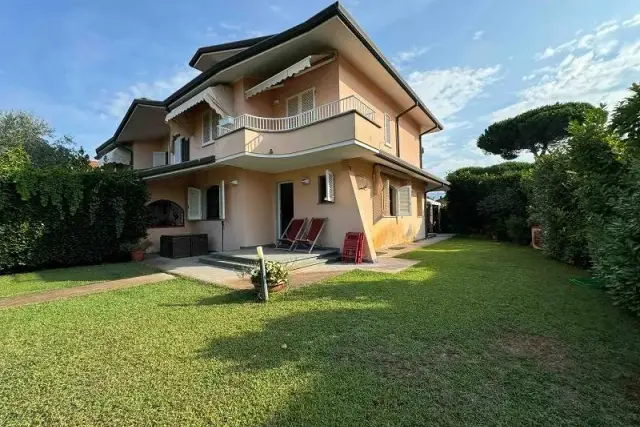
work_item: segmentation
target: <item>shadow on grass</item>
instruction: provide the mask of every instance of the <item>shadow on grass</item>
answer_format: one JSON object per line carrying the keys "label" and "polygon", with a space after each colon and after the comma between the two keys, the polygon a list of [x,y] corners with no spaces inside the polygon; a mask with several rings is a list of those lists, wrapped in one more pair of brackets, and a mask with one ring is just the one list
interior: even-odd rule
{"label": "shadow on grass", "polygon": [[[622,379],[629,367],[640,361],[635,352],[624,350],[628,360],[621,364],[619,352],[634,338],[633,347],[640,350],[640,337],[624,316],[618,316],[608,303],[587,293],[567,293],[565,281],[574,270],[539,257],[488,242],[471,251],[426,248],[408,255],[422,262],[397,276],[354,271],[322,285],[300,288],[259,308],[261,329],[211,341],[198,356],[230,361],[229,375],[251,372],[252,388],[263,388],[258,395],[273,395],[272,416],[263,426],[378,425],[547,425],[552,418],[557,424],[580,424],[587,420],[605,425],[614,411],[625,426],[634,419],[616,381],[603,382],[598,379],[615,373]],[[574,363],[578,372],[574,377],[547,371],[524,356],[508,354],[497,343],[506,329],[525,334],[556,336],[573,344],[587,342],[578,356],[585,364]],[[247,293],[233,292],[201,301],[200,305],[249,302]],[[602,353],[619,354],[609,360]],[[454,249],[461,243],[454,241],[449,244]],[[620,318],[619,322],[610,321],[612,315]]]}

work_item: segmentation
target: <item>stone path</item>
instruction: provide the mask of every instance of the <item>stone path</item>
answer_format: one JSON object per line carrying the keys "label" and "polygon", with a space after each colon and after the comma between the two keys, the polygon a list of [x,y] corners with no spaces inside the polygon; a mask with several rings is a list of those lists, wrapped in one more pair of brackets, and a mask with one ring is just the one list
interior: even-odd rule
{"label": "stone path", "polygon": [[56,289],[48,291],[28,294],[5,298],[0,298],[0,309],[4,308],[17,307],[29,304],[39,303],[79,296],[132,287],[140,285],[159,282],[174,279],[175,277],[169,274],[163,273],[156,273],[137,277],[101,282],[69,288]]}

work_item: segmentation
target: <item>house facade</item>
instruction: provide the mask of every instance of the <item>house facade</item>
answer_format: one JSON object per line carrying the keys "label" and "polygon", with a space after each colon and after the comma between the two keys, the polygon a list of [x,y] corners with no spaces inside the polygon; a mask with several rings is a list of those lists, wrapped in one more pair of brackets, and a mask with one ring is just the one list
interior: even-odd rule
{"label": "house facade", "polygon": [[146,180],[151,200],[149,207],[154,223],[148,231],[153,250],[158,250],[160,235],[207,233],[210,251],[218,251],[274,243],[292,218],[317,217],[328,218],[319,242],[323,247],[341,247],[346,231],[365,232],[365,259],[376,261],[376,250],[426,237],[425,192],[447,189],[448,183],[422,169],[421,136],[443,127],[338,2],[298,25],[276,35],[199,48],[189,64],[202,73],[163,101],[135,99],[113,136],[98,148],[97,157],[129,164]]}

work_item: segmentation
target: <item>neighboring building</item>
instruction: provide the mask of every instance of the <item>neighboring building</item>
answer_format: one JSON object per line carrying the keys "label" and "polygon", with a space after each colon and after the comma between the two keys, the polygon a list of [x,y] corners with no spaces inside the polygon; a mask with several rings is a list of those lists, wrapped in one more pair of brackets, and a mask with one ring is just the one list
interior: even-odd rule
{"label": "neighboring building", "polygon": [[107,155],[131,162],[148,184],[155,223],[148,236],[157,251],[160,234],[208,233],[210,250],[222,250],[222,221],[224,217],[224,250],[273,243],[292,217],[328,217],[320,242],[325,247],[341,247],[346,232],[358,231],[366,234],[365,258],[375,262],[377,249],[426,237],[425,192],[446,189],[449,183],[422,170],[421,136],[443,127],[338,2],[298,25],[276,35],[199,48],[189,64],[202,72],[163,101],[135,99],[112,137],[97,149],[98,158]]}

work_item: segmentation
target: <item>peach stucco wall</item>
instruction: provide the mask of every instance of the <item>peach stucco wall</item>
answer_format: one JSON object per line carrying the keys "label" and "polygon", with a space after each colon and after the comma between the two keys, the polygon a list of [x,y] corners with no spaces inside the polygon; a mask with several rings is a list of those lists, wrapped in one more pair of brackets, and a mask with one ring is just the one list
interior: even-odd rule
{"label": "peach stucco wall", "polygon": [[[376,138],[372,141],[378,148],[396,156],[396,138],[395,117],[411,105],[400,106],[387,95],[382,88],[377,86],[361,72],[340,56],[339,61],[339,97],[343,98],[353,95],[358,96],[376,111],[376,122],[381,126]],[[419,155],[420,149],[418,140],[419,136],[419,126],[410,118],[405,116],[400,119],[400,157],[415,166],[420,166],[420,159]],[[389,146],[384,143],[384,113],[389,115],[391,119],[391,140]]]}
{"label": "peach stucco wall", "polygon": [[134,141],[131,146],[133,154],[133,169],[139,169],[148,168],[153,166],[153,152],[158,151],[167,151],[168,143],[168,138],[162,138],[162,139],[142,141]]}

